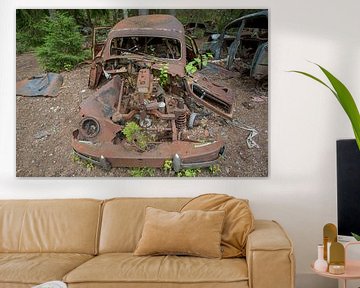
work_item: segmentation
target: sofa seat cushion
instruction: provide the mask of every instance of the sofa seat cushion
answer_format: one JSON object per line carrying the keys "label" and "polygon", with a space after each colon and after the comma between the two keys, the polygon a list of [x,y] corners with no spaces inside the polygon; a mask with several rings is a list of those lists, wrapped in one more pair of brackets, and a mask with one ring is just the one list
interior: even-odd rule
{"label": "sofa seat cushion", "polygon": [[[148,287],[150,283],[160,284],[156,287],[162,287],[160,283],[195,283],[202,283],[206,284],[213,283],[237,283],[239,288],[239,282],[244,282],[247,288],[248,273],[246,263],[244,259],[210,259],[197,257],[183,256],[135,256],[130,253],[111,253],[98,256],[78,267],[64,277],[64,281],[70,284],[83,283],[87,283],[87,285],[104,282],[111,283],[119,283],[119,282],[131,284],[137,283],[139,287]],[[202,286],[195,285],[194,287],[198,287]]]}
{"label": "sofa seat cushion", "polygon": [[85,254],[59,253],[0,253],[0,286],[5,283],[32,284],[38,284],[54,280],[62,280],[63,276],[78,266],[92,258],[93,256]]}

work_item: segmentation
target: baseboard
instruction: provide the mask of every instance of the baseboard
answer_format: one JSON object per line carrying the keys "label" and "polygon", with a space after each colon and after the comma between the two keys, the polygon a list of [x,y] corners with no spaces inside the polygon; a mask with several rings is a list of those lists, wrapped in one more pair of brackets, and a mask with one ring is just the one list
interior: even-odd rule
{"label": "baseboard", "polygon": [[296,283],[295,287],[298,288],[338,288],[338,281],[334,279],[325,278],[312,273],[304,273],[302,274],[297,274],[296,277]]}

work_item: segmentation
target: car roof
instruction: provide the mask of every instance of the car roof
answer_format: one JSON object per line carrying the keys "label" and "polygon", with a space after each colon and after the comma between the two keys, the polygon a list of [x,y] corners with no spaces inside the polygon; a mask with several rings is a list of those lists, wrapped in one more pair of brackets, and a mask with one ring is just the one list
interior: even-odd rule
{"label": "car roof", "polygon": [[171,31],[177,34],[184,34],[184,28],[182,24],[178,19],[171,15],[157,14],[152,15],[147,15],[131,17],[124,19],[116,24],[111,31],[128,30],[161,30],[170,32]]}
{"label": "car roof", "polygon": [[248,19],[262,17],[268,17],[268,10],[263,10],[258,12],[246,15],[232,21],[225,26],[224,30],[226,30],[230,28],[239,26],[243,20]]}

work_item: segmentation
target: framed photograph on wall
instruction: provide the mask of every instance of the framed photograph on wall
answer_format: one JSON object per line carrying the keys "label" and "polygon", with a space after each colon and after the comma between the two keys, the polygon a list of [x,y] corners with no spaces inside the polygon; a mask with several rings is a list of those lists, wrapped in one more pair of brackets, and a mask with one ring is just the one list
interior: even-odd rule
{"label": "framed photograph on wall", "polygon": [[17,128],[16,139],[16,176],[21,177],[61,177],[96,177],[100,176],[133,177],[268,177],[268,58],[269,52],[268,9],[197,9],[193,10],[157,9],[17,9],[16,14],[16,74],[17,78],[16,91]]}

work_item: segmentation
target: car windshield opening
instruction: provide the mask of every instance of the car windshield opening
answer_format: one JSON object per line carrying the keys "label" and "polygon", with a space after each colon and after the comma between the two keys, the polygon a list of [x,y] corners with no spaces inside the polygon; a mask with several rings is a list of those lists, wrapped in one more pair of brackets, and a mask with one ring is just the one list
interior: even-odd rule
{"label": "car windshield opening", "polygon": [[181,59],[181,46],[180,42],[176,39],[161,37],[137,36],[129,36],[127,37],[117,37],[112,39],[110,49],[110,53],[112,56],[121,55],[126,55],[127,53],[140,54],[144,54],[152,56],[159,58],[174,59]]}

